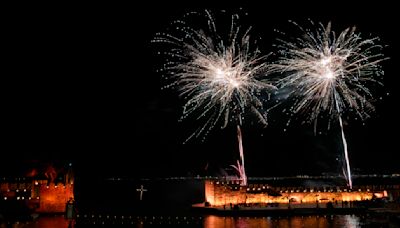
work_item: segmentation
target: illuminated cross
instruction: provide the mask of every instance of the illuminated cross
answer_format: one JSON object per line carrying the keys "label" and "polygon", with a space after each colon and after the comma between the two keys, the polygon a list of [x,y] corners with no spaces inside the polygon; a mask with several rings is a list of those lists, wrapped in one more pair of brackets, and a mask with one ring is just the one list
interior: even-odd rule
{"label": "illuminated cross", "polygon": [[142,200],[143,194],[143,192],[147,191],[147,189],[144,189],[142,184],[141,187],[139,189],[135,189],[139,192],[140,192],[140,200]]}

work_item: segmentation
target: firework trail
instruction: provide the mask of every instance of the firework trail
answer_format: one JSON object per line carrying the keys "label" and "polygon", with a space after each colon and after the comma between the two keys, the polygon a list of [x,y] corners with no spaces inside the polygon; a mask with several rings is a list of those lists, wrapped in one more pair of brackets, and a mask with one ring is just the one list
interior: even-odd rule
{"label": "firework trail", "polygon": [[345,177],[350,188],[352,188],[352,180],[346,140],[343,128],[342,115],[348,110],[352,110],[363,120],[369,116],[369,112],[375,109],[369,100],[373,99],[372,91],[367,86],[371,84],[381,84],[378,79],[384,73],[378,63],[386,59],[381,52],[383,46],[375,44],[378,38],[362,39],[359,33],[355,33],[355,28],[348,28],[344,30],[337,36],[331,29],[330,22],[326,27],[321,24],[317,25],[310,23],[318,28],[314,30],[305,29],[293,22],[296,27],[300,29],[303,35],[292,41],[278,40],[279,58],[277,62],[271,65],[270,72],[278,72],[286,75],[277,83],[281,87],[295,88],[290,94],[296,98],[290,111],[294,114],[303,114],[307,117],[305,123],[314,121],[315,127],[319,116],[328,116],[330,121],[334,119],[339,122],[346,165],[345,170]]}
{"label": "firework trail", "polygon": [[[183,107],[183,113],[181,120],[193,115],[203,123],[186,141],[194,137],[201,137],[203,141],[207,135],[217,124],[222,123],[222,128],[226,127],[230,121],[237,125],[237,130],[241,163],[239,167],[242,184],[248,184],[244,168],[241,127],[244,116],[248,114],[254,114],[261,123],[266,124],[266,114],[263,110],[263,103],[262,96],[264,90],[274,88],[266,81],[257,80],[266,70],[265,56],[261,55],[258,49],[252,49],[249,32],[251,28],[244,30],[238,25],[239,15],[235,14],[231,16],[230,26],[224,26],[221,30],[227,32],[227,36],[223,37],[224,32],[217,31],[215,19],[207,9],[204,14],[200,13],[190,13],[185,15],[184,19],[173,22],[171,31],[157,34],[153,42],[162,44],[168,49],[164,52],[159,52],[159,54],[166,57],[166,63],[160,71],[168,82],[164,88],[172,87],[177,89],[186,102]],[[193,16],[200,21],[191,21]]]}
{"label": "firework trail", "polygon": [[237,163],[237,165],[231,165],[239,174],[240,178],[243,182],[242,181],[243,185],[247,185],[247,178],[244,165],[244,157],[242,140],[242,136],[241,129],[239,125],[237,125],[237,133],[239,148],[239,152],[241,161],[241,165],[238,160]]}

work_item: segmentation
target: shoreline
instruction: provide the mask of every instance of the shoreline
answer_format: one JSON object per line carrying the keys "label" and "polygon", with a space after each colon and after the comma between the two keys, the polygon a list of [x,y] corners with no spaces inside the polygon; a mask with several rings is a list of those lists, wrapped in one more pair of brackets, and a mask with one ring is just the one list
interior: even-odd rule
{"label": "shoreline", "polygon": [[249,216],[247,215],[256,216],[286,216],[309,215],[319,215],[336,214],[340,215],[353,214],[363,214],[368,212],[370,210],[367,208],[250,208],[228,209],[224,209],[212,207],[192,207],[192,210],[201,213],[213,215],[224,216]]}
{"label": "shoreline", "polygon": [[384,215],[391,216],[400,217],[400,208],[371,207],[305,207],[232,207],[234,208],[226,207],[215,207],[209,206],[207,207],[201,204],[194,204],[191,208],[193,212],[200,213],[206,215],[229,216],[281,216],[314,215],[337,215],[360,214],[367,214]]}

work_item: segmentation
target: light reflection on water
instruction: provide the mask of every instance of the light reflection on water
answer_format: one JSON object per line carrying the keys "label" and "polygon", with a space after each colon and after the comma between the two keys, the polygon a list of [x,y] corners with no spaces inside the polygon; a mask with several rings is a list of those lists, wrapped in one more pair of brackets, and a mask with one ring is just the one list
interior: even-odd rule
{"label": "light reflection on water", "polygon": [[69,228],[74,227],[72,223],[73,222],[69,220],[64,218],[64,216],[50,216],[48,217],[41,217],[33,221],[25,222],[16,222],[12,224],[8,224],[0,223],[0,228],[52,228]]}
{"label": "light reflection on water", "polygon": [[[232,228],[273,228],[277,227],[282,228],[335,228],[382,227],[397,227],[398,224],[392,224],[389,220],[363,216],[349,215],[333,215],[319,216],[315,215],[309,216],[275,217],[223,217],[209,215],[195,218],[191,220],[189,218],[182,220],[183,216],[178,219],[174,220],[174,218],[161,220],[160,217],[149,217],[137,219],[133,218],[128,223],[115,220],[110,221],[104,220],[106,225],[100,225],[100,227],[134,227],[138,228],[157,227],[177,227]],[[0,224],[0,228],[62,228],[99,227],[100,222],[96,219],[96,225],[92,222],[79,224],[78,221],[76,226],[70,225],[70,221],[61,216],[55,216],[51,217],[41,217],[33,221],[16,223],[10,225]],[[122,224],[125,226],[117,226]]]}
{"label": "light reflection on water", "polygon": [[284,228],[301,228],[305,227],[328,228],[341,227],[352,228],[361,227],[360,218],[356,216],[352,215],[342,215],[338,216],[297,216],[285,218],[257,217],[229,217],[207,216],[204,219],[204,228],[230,228],[234,227],[241,228],[255,227],[260,228],[271,228],[275,227]]}

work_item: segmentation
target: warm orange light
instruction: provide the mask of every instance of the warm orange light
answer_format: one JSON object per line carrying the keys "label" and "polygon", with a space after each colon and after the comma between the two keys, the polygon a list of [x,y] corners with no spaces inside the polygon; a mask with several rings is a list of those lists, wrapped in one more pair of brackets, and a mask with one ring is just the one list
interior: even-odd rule
{"label": "warm orange light", "polygon": [[[318,189],[307,191],[306,190],[300,191],[297,189],[292,189],[280,190],[280,196],[275,196],[269,195],[260,188],[255,188],[260,192],[248,192],[254,188],[245,188],[238,190],[236,190],[227,184],[216,185],[211,182],[206,182],[205,189],[206,196],[205,194],[206,201],[210,203],[211,206],[218,206],[234,204],[249,203],[275,203],[286,204],[290,201],[291,204],[300,204],[309,203],[314,204],[317,202],[324,204],[330,202],[354,201],[371,200],[373,197],[373,193],[366,191],[350,191],[346,189],[348,191],[344,191],[329,189],[325,189],[325,191],[319,191]],[[375,193],[375,197],[381,198],[385,196],[385,192]]]}
{"label": "warm orange light", "polygon": [[384,194],[382,193],[374,193],[374,195],[378,198],[382,198]]}

